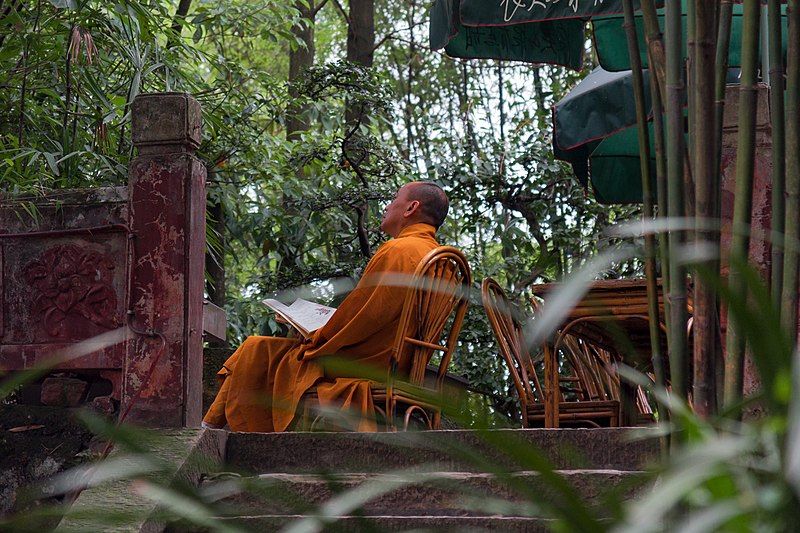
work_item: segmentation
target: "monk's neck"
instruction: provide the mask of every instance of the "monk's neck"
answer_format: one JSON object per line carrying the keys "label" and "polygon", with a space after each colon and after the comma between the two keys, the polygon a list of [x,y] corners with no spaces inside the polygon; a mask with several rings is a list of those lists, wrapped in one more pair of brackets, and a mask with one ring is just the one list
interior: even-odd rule
{"label": "monk's neck", "polygon": [[435,239],[436,229],[432,225],[425,223],[414,223],[402,229],[395,238],[402,238],[414,236],[428,236]]}

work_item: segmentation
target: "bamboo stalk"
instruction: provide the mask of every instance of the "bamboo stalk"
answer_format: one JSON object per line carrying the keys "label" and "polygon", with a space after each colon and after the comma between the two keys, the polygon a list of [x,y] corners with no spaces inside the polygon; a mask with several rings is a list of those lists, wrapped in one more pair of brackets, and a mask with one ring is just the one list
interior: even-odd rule
{"label": "bamboo stalk", "polygon": [[[668,189],[668,214],[674,221],[683,217],[684,198],[684,168],[685,140],[683,122],[683,80],[681,0],[666,0],[665,30],[666,76],[667,173]],[[687,399],[687,353],[686,269],[677,256],[682,246],[683,236],[681,231],[672,229],[669,233],[670,261],[670,297],[671,315],[669,335],[670,339],[670,370],[672,390],[679,398]]]}
{"label": "bamboo stalk", "polygon": [[772,202],[771,229],[773,234],[772,245],[771,291],[775,307],[780,310],[783,277],[783,245],[781,241],[784,232],[785,220],[784,197],[786,168],[785,163],[785,137],[784,74],[782,47],[781,0],[768,0],[768,20],[770,91],[770,107],[772,140]]}
{"label": "bamboo stalk", "polygon": [[[637,120],[640,163],[642,184],[643,208],[642,218],[650,222],[653,218],[653,197],[650,167],[650,152],[649,137],[645,104],[644,81],[634,18],[633,0],[623,0],[625,28],[632,73],[633,88]],[[656,264],[656,249],[654,235],[648,231],[644,236],[645,248],[645,270],[648,307],[649,331],[652,364],[658,380],[663,383],[663,367],[660,340],[658,294]]]}
{"label": "bamboo stalk", "polygon": [[[732,22],[732,0],[722,0],[719,8],[716,59],[715,63],[716,79],[715,117],[714,121],[716,130],[715,141],[715,156],[714,161],[715,167],[714,176],[721,176],[721,166],[723,131],[729,54]],[[723,398],[725,365],[720,363],[716,365],[717,405],[723,405]],[[718,202],[715,208],[718,218],[721,210],[720,199],[717,198]],[[718,266],[712,271],[719,272]]]}
{"label": "bamboo stalk", "polygon": [[798,275],[798,239],[800,235],[800,24],[800,1],[790,0],[787,9],[788,27],[787,74],[785,147],[786,151],[786,170],[785,187],[786,193],[785,216],[785,244],[781,320],[784,329],[791,333],[793,342],[797,335]]}
{"label": "bamboo stalk", "polygon": [[[695,156],[695,146],[696,118],[695,114],[696,102],[696,93],[694,89],[696,82],[695,78],[696,44],[696,29],[695,0],[688,0],[685,4],[687,27],[686,31],[687,39],[686,76],[685,81],[686,85],[687,127],[687,151],[690,167],[694,170]],[[695,216],[696,203],[691,210],[686,210],[686,216]],[[690,232],[687,236],[689,241],[694,241],[694,232]],[[695,194],[696,186],[693,182],[691,185],[692,193]],[[687,182],[687,189],[689,185]]]}
{"label": "bamboo stalk", "polygon": [[[641,8],[648,47],[648,56],[653,121],[656,167],[656,184],[658,212],[658,217],[666,217],[668,212],[667,203],[666,159],[664,133],[663,110],[663,102],[665,95],[665,54],[662,34],[653,0],[641,0],[640,4]],[[669,253],[668,238],[666,234],[660,234],[659,239],[659,253],[661,261],[662,291],[665,300],[664,309],[664,321],[669,331],[670,316],[669,303],[666,297],[669,293],[670,281],[668,263]],[[659,381],[658,372],[656,375],[658,385],[664,385],[664,381]]]}
{"label": "bamboo stalk", "polygon": [[[656,184],[658,212],[658,218],[665,218],[668,214],[666,154],[665,150],[664,127],[662,96],[658,94],[658,90],[655,84],[651,82],[651,98],[652,104],[654,139],[656,155]],[[669,243],[667,233],[659,234],[659,243],[661,263],[662,291],[662,297],[664,301],[664,320],[668,330],[670,317],[668,294],[670,286],[669,255]]]}
{"label": "bamboo stalk", "polygon": [[[697,226],[695,230],[695,242],[697,246],[709,246],[716,251],[719,247],[719,232],[709,227],[710,222],[718,220],[715,208],[720,184],[715,162],[716,150],[715,143],[714,108],[715,86],[714,65],[716,38],[716,4],[705,0],[694,0],[695,10],[695,42],[693,63],[693,97],[692,122],[694,126],[693,161],[695,188],[695,213]],[[699,276],[694,275],[693,404],[696,413],[702,417],[708,417],[716,411],[716,383],[714,367],[716,362],[718,317],[717,312],[717,297],[711,286]],[[711,269],[718,268],[716,260],[710,259],[701,264]]]}
{"label": "bamboo stalk", "polygon": [[[733,0],[722,0],[720,6],[715,67],[716,73],[716,94],[715,111],[716,115],[715,122],[717,133],[715,140],[717,149],[716,162],[721,163],[722,141],[722,136],[727,78],[732,21]],[[720,174],[719,164],[715,173]]]}
{"label": "bamboo stalk", "polygon": [[663,37],[659,23],[656,9],[653,0],[641,0],[640,4],[648,48],[648,59],[651,78],[655,78],[659,94],[661,95],[662,101],[666,93],[665,82],[666,79],[665,68],[666,63]]}
{"label": "bamboo stalk", "polygon": [[[749,227],[751,216],[755,147],[755,127],[757,96],[757,79],[759,36],[760,0],[745,0],[742,39],[742,66],[739,103],[735,198],[734,196],[733,232],[730,253],[730,264],[729,284],[733,292],[745,296],[747,289],[739,266],[747,260],[749,247]],[[745,352],[745,339],[741,334],[729,307],[727,325],[724,394],[725,405],[730,406],[740,401],[742,395],[743,373],[743,364]]]}
{"label": "bamboo stalk", "polygon": [[[656,74],[660,93],[662,97],[662,102],[665,102],[667,98],[665,66],[665,49],[663,42],[656,9],[652,0],[642,0],[640,4],[643,17],[649,50],[650,71]],[[691,157],[684,141],[683,157],[685,166],[683,177],[685,184],[683,200],[686,206],[686,212],[694,213],[694,188],[691,165]]]}

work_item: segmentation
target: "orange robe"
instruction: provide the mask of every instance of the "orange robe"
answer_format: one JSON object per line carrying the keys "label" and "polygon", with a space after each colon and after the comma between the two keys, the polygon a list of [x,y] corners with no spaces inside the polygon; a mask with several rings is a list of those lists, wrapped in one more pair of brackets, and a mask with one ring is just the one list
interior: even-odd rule
{"label": "orange robe", "polygon": [[[401,312],[407,291],[408,282],[422,258],[437,246],[434,226],[419,223],[407,227],[395,238],[382,245],[369,262],[359,283],[341,304],[328,323],[314,333],[310,340],[257,336],[248,337],[224,365],[219,374],[224,380],[219,392],[204,419],[207,424],[222,427],[226,422],[232,431],[266,432],[286,430],[292,421],[302,396],[316,384],[320,405],[337,406],[361,417],[358,427],[359,431],[375,431],[374,411],[369,380],[362,378],[337,377],[326,374],[319,358],[325,356],[339,357],[367,372],[385,374],[389,367]],[[410,362],[400,360],[399,369],[407,368]]]}

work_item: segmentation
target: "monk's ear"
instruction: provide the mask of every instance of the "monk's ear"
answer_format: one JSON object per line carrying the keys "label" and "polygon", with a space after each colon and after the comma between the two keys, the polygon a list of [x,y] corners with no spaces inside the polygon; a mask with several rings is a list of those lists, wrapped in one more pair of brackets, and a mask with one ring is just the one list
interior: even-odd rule
{"label": "monk's ear", "polygon": [[412,200],[408,205],[403,215],[406,218],[411,216],[418,212],[420,208],[420,202],[417,200]]}

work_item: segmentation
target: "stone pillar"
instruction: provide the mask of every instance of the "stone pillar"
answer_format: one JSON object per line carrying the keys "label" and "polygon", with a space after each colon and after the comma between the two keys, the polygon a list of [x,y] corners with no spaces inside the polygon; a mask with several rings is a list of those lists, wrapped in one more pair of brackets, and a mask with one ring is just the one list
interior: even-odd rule
{"label": "stone pillar", "polygon": [[140,94],[132,104],[132,140],[140,154],[131,162],[129,174],[130,227],[133,234],[130,269],[131,287],[129,313],[130,336],[126,356],[122,396],[122,414],[130,409],[126,421],[148,426],[169,427],[197,427],[201,421],[202,381],[202,347],[205,232],[205,188],[206,168],[193,153],[200,143],[201,111],[199,103],[189,95],[181,93]]}

